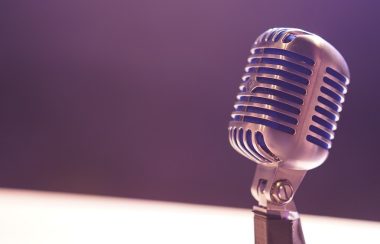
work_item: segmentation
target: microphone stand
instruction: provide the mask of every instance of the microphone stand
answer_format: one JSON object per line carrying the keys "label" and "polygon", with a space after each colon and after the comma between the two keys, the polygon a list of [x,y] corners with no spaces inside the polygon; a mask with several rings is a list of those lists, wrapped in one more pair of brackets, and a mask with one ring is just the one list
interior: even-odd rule
{"label": "microphone stand", "polygon": [[294,193],[298,188],[307,171],[285,169],[279,166],[266,166],[259,164],[256,169],[255,175],[251,189],[252,194],[258,202],[258,206],[253,207],[254,216],[255,244],[305,244],[300,219],[293,200]]}
{"label": "microphone stand", "polygon": [[304,238],[301,225],[300,218],[294,219],[295,220],[285,219],[275,215],[270,215],[254,210],[254,222],[255,240],[255,244],[305,244]]}

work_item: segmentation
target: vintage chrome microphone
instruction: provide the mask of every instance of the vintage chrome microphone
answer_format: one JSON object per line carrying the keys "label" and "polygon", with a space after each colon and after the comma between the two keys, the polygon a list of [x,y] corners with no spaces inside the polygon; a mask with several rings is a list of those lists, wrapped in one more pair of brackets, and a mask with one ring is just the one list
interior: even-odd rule
{"label": "vintage chrome microphone", "polygon": [[258,206],[254,206],[255,220],[255,244],[276,244],[305,243],[296,207],[292,199],[306,172],[320,165],[326,160],[336,128],[349,81],[349,72],[347,64],[341,54],[329,43],[317,35],[296,28],[274,28],[268,30],[258,37],[252,48],[239,90],[232,114],[232,120],[228,127],[230,143],[234,149],[242,155],[258,164],[256,170],[251,189],[252,194],[258,202]]}

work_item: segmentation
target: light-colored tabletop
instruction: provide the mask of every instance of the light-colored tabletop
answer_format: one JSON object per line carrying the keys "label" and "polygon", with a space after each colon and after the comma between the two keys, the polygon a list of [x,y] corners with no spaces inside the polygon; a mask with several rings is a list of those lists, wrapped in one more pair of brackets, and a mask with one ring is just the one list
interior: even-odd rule
{"label": "light-colored tabletop", "polygon": [[[59,244],[63,243],[72,244],[112,244],[125,243],[132,244],[137,243],[190,244],[253,244],[253,225],[252,214],[249,209],[241,209],[143,200],[66,194],[19,190],[0,189],[0,244]],[[331,243],[348,244],[380,243],[380,223],[374,222],[306,215],[301,215],[302,223],[305,237],[307,244],[327,244]]]}

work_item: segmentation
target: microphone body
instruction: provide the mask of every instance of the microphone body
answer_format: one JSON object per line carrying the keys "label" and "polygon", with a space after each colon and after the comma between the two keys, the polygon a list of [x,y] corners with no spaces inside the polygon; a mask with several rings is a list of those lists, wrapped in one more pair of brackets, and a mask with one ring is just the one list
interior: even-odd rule
{"label": "microphone body", "polygon": [[[330,44],[319,36],[300,29],[290,28],[274,28],[266,31],[257,38],[251,50],[234,107],[228,129],[230,143],[234,149],[242,155],[258,164],[251,189],[252,194],[258,202],[258,206],[254,207],[254,212],[261,216],[276,216],[283,220],[294,223],[300,220],[292,199],[307,170],[317,167],[325,161],[332,143],[349,82],[349,72],[347,64],[341,54]],[[303,237],[295,233],[291,233],[294,237],[290,243],[304,243]],[[276,242],[268,242],[268,238],[259,237],[257,232],[256,243],[267,243],[276,244]],[[261,219],[257,215],[254,219]]]}

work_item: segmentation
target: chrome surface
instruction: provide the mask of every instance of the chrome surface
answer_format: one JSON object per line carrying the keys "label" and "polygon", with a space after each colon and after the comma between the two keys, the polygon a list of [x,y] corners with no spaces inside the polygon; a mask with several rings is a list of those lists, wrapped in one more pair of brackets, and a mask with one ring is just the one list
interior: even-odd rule
{"label": "chrome surface", "polygon": [[[260,164],[275,165],[296,170],[309,170],[322,164],[327,157],[334,134],[349,80],[349,72],[347,64],[341,54],[330,44],[319,36],[299,29],[287,28],[274,28],[268,30],[258,37],[252,48],[245,71],[235,105],[235,109],[232,113],[233,120],[229,123],[229,136],[230,142],[234,149],[247,158]],[[261,124],[248,122],[250,118],[268,121],[275,123],[280,127],[285,127],[289,133]],[[257,131],[262,133],[268,150],[263,149],[256,141],[254,135]],[[322,147],[307,140],[307,136],[312,136],[325,145],[327,145],[327,149]],[[327,68],[336,71],[346,80],[343,82],[327,72]],[[252,149],[247,142],[247,130],[251,131]],[[234,133],[234,129],[243,131],[243,141],[237,138],[239,133]],[[282,96],[264,93],[273,90],[281,92]],[[317,122],[321,119],[328,124],[328,128]],[[294,36],[290,42],[283,42],[288,36]],[[285,95],[298,100],[286,100]],[[323,79],[335,82],[328,85]],[[273,101],[277,102],[280,106],[274,106]],[[272,115],[272,111],[276,112],[279,116]],[[331,95],[328,95],[320,90],[326,91]],[[316,107],[324,113],[317,112]],[[262,113],[259,109],[263,110],[266,114]],[[287,53],[281,53],[282,49]],[[339,103],[335,98],[340,99]]]}
{"label": "chrome surface", "polygon": [[288,203],[292,200],[294,195],[294,191],[292,186],[290,182],[287,180],[280,180],[278,181],[277,181],[272,185],[271,192],[270,191],[272,201],[278,204],[284,204]]}
{"label": "chrome surface", "polygon": [[349,82],[349,69],[342,55],[329,43],[315,34],[297,28],[272,28],[260,35],[254,43],[245,70],[231,117],[228,129],[230,143],[237,152],[258,164],[255,173],[251,189],[251,193],[258,202],[258,206],[254,206],[254,212],[270,216],[278,216],[282,219],[295,220],[299,218],[293,199],[294,195],[307,171],[321,165],[326,159],[332,143]]}

